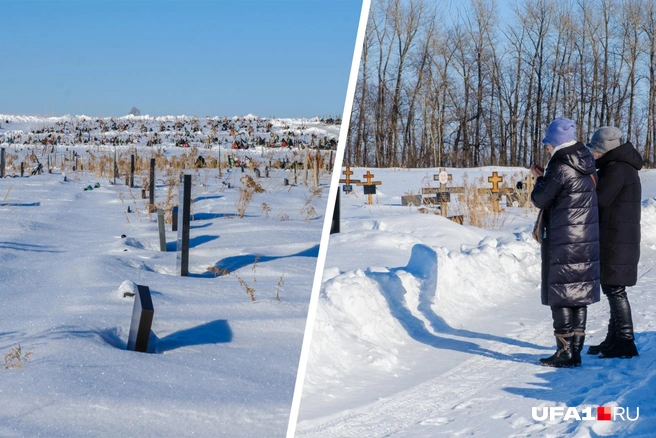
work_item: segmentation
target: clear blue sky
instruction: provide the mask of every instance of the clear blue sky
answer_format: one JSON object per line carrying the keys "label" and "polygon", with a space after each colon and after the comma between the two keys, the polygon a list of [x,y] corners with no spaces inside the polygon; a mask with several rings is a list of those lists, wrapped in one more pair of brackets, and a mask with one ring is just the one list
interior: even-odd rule
{"label": "clear blue sky", "polygon": [[61,1],[23,1],[0,1],[0,114],[125,116],[133,106],[150,115],[229,116],[252,114],[268,117],[342,116],[362,1],[358,0],[205,0]]}

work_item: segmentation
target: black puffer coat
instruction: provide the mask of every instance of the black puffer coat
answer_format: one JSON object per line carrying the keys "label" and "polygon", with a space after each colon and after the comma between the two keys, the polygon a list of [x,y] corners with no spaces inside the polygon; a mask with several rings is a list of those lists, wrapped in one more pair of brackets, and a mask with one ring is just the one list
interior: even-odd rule
{"label": "black puffer coat", "polygon": [[632,286],[637,283],[637,267],[640,255],[640,246],[641,234],[640,230],[641,210],[641,185],[638,172],[642,167],[643,161],[641,156],[635,149],[631,143],[628,142],[608,152],[596,161],[599,179],[597,190],[600,226],[600,243],[601,285]]}
{"label": "black puffer coat", "polygon": [[537,178],[531,199],[536,207],[544,209],[541,252],[542,258],[542,279],[541,290],[542,304],[557,307],[568,307],[588,305],[600,300],[599,234],[597,197],[595,191],[595,184],[591,175],[596,179],[595,161],[591,154],[581,142],[557,150],[551,158],[545,170],[544,176]]}

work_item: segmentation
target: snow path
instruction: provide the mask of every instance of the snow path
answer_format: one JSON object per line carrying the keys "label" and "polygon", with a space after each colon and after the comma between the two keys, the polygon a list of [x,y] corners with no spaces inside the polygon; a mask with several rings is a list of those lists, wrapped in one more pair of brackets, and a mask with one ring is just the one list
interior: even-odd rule
{"label": "snow path", "polygon": [[[408,215],[371,220],[360,215],[343,225],[343,234],[332,238],[333,252],[329,251],[320,310],[313,340],[314,360],[308,366],[308,377],[296,432],[297,437],[436,437],[440,436],[523,437],[650,436],[655,417],[649,408],[656,379],[654,308],[649,294],[656,279],[656,261],[653,202],[646,203],[643,217],[643,244],[639,284],[629,290],[641,356],[630,360],[602,360],[584,353],[582,368],[554,369],[539,366],[538,359],[552,354],[555,349],[549,308],[539,303],[539,248],[514,231],[514,239],[485,237],[473,244],[467,228],[454,228],[423,215],[408,227]],[[530,408],[547,406],[591,407],[618,406],[641,409],[639,422],[535,421]],[[609,309],[603,296],[601,303],[589,306],[585,349],[604,338]],[[339,353],[338,372],[328,373],[330,350]],[[350,338],[335,336],[343,332],[360,337],[357,344],[343,343]],[[404,257],[408,264],[396,267],[387,267]],[[459,300],[468,312],[457,314]],[[335,327],[325,324],[333,318]],[[393,256],[386,247],[396,248]]]}

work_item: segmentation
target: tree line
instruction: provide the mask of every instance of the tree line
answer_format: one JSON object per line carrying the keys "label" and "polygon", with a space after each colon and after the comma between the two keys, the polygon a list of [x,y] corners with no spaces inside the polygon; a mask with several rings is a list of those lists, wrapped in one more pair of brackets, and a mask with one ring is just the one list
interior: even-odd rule
{"label": "tree line", "polygon": [[360,166],[389,167],[472,167],[489,165],[525,166],[546,161],[546,152],[540,143],[545,129],[554,118],[564,116],[576,121],[579,139],[585,143],[598,127],[608,125],[619,127],[642,154],[648,167],[656,161],[656,0],[510,0],[510,11],[502,18],[495,0],[470,0],[459,5],[431,0],[373,0],[368,22],[345,155],[345,163]]}

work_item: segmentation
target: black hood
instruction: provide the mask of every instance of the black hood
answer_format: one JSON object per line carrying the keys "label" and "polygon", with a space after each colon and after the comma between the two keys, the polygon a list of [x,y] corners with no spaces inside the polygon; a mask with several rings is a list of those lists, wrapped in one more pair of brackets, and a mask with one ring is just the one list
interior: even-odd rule
{"label": "black hood", "polygon": [[603,156],[596,160],[596,167],[601,168],[614,161],[624,162],[629,164],[637,170],[641,169],[643,165],[643,160],[641,156],[634,147],[631,142],[627,142],[608,152]]}
{"label": "black hood", "polygon": [[566,164],[584,175],[593,174],[596,172],[595,160],[591,153],[581,142],[578,142],[571,146],[565,147],[555,152],[551,159]]}

